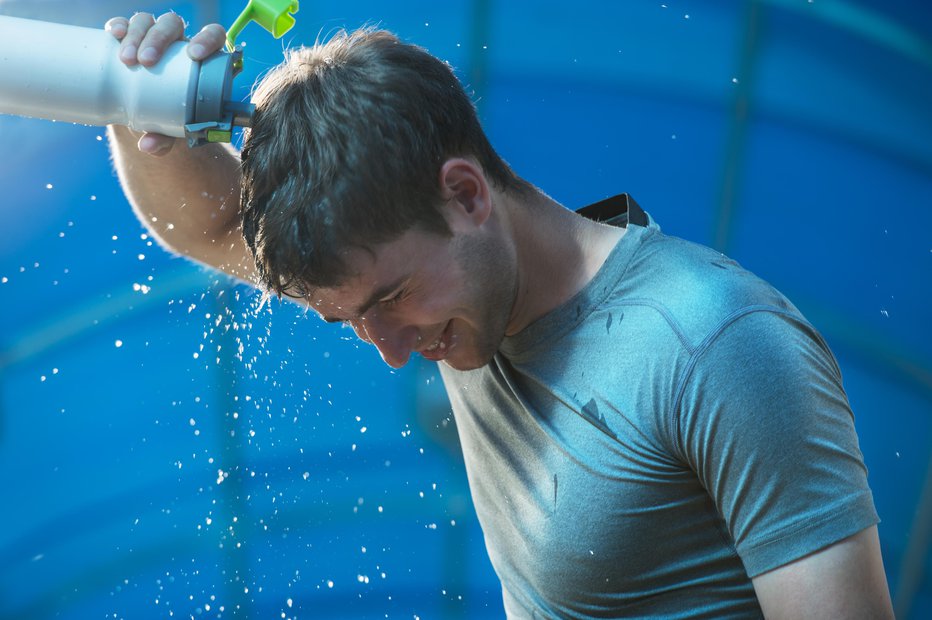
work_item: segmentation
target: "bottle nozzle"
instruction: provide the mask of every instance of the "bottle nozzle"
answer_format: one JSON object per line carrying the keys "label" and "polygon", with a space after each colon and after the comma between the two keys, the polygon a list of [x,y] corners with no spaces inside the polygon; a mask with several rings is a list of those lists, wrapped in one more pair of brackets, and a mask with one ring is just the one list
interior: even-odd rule
{"label": "bottle nozzle", "polygon": [[[230,79],[242,70],[242,48],[235,45],[236,38],[250,21],[255,21],[278,39],[294,26],[296,20],[291,16],[299,10],[298,0],[249,0],[248,4],[228,31],[226,44],[230,64],[219,74],[220,63],[202,63],[194,121],[185,125],[185,134],[191,147],[210,142],[230,142],[234,126],[250,127],[255,108],[252,104],[234,102],[229,99]],[[200,84],[221,85],[221,97],[200,96]]]}
{"label": "bottle nozzle", "polygon": [[227,46],[231,51],[235,46],[235,39],[250,21],[254,21],[271,33],[275,38],[279,38],[292,28],[296,20],[290,15],[299,11],[299,0],[249,0],[248,4],[227,32]]}

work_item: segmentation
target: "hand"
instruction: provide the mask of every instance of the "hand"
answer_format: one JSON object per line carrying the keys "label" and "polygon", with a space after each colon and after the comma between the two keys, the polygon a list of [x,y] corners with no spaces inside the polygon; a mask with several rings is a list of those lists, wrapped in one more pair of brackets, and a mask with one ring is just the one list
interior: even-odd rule
{"label": "hand", "polygon": [[[132,18],[114,17],[107,21],[104,28],[121,42],[119,53],[120,60],[128,66],[141,65],[150,68],[159,62],[169,45],[177,41],[185,39],[184,33],[185,27],[184,21],[177,14],[169,12],[162,15],[157,19],[150,13],[137,13]],[[217,24],[207,25],[189,41],[187,48],[188,57],[196,61],[203,60],[224,47],[226,36],[225,28]],[[146,133],[139,140],[138,145],[139,151],[158,156],[167,154],[177,140],[160,134]]]}

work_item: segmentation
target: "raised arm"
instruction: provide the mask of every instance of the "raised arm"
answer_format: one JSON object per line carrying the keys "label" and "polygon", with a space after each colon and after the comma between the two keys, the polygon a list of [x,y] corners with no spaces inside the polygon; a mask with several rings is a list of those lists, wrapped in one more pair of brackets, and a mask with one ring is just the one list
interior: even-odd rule
{"label": "raised arm", "polygon": [[[241,235],[239,218],[240,178],[239,155],[228,145],[212,144],[191,149],[183,140],[152,134],[140,134],[123,127],[111,126],[108,131],[115,166],[125,192],[140,220],[166,248],[252,283],[255,268]],[[158,62],[168,45],[184,37],[184,23],[176,14],[168,13],[155,20],[151,14],[140,13],[129,19],[118,17],[107,21],[106,29],[121,41],[120,59],[128,65],[152,66]],[[220,49],[224,45],[225,33],[221,26],[214,24],[206,27],[191,39],[187,50],[192,59],[200,60]]]}

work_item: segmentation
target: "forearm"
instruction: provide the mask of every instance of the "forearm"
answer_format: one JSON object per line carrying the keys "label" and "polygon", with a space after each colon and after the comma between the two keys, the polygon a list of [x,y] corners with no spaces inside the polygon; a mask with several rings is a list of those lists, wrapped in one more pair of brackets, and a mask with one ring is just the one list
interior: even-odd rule
{"label": "forearm", "polygon": [[251,281],[254,268],[240,233],[239,204],[239,156],[226,145],[212,144],[192,149],[179,140],[166,154],[155,156],[141,152],[137,146],[139,135],[123,127],[109,127],[108,132],[115,166],[125,192],[137,216],[157,240],[168,249],[224,271],[244,280]]}

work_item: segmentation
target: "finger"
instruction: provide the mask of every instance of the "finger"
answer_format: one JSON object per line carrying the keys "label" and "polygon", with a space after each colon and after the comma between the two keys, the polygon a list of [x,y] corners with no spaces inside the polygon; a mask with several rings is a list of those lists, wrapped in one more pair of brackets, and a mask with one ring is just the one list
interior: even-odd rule
{"label": "finger", "polygon": [[109,32],[118,40],[122,40],[126,34],[128,28],[129,20],[124,17],[114,17],[107,21],[104,27],[105,31]]}
{"label": "finger", "polygon": [[173,147],[175,142],[174,138],[152,133],[145,133],[139,140],[137,145],[140,151],[155,156],[165,156]]}
{"label": "finger", "polygon": [[144,37],[146,32],[153,26],[155,19],[150,13],[136,13],[129,21],[126,34],[122,40],[120,54],[120,58],[126,65],[131,66],[137,64],[138,60],[137,56],[140,43]]}
{"label": "finger", "polygon": [[219,50],[223,48],[226,42],[226,32],[222,25],[216,24],[209,24],[192,38],[187,48],[189,57],[193,60],[202,60]]}
{"label": "finger", "polygon": [[157,63],[169,45],[183,38],[185,25],[181,17],[174,13],[169,12],[162,15],[146,33],[139,45],[138,61],[145,66],[151,66]]}

